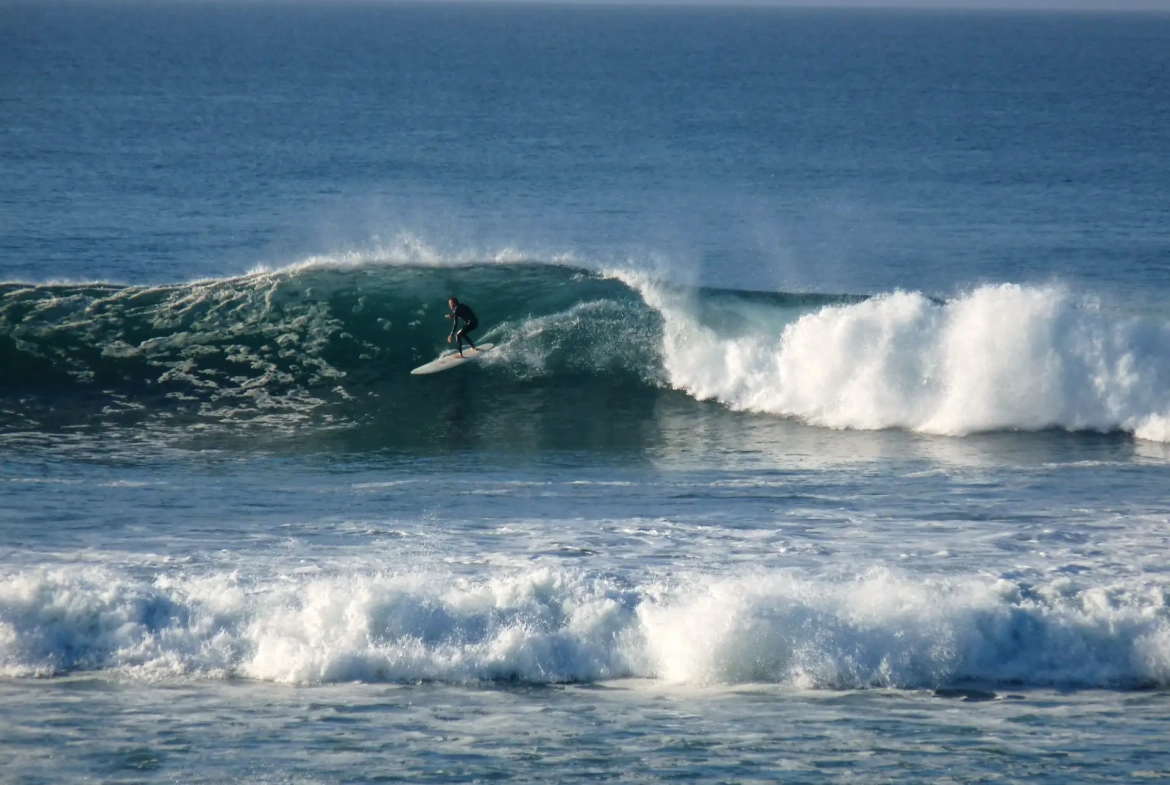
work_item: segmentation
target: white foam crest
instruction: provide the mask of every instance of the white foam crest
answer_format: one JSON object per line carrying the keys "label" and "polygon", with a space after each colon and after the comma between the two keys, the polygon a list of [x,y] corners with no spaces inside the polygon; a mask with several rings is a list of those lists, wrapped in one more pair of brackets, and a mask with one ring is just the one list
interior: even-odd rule
{"label": "white foam crest", "polygon": [[436,587],[433,576],[356,577],[340,582],[329,578],[279,593],[275,608],[249,625],[246,633],[254,648],[240,670],[249,677],[284,682],[415,680],[465,681],[506,679],[537,683],[598,680],[628,674],[620,643],[622,631],[628,629],[633,613],[613,588],[577,572],[542,569],[529,573],[474,582],[458,580]]}
{"label": "white foam crest", "polygon": [[34,570],[0,578],[0,674],[8,676],[48,676],[75,670],[123,670],[141,677],[168,676],[197,672],[212,676],[227,674],[238,655],[229,630],[241,607],[242,596],[230,576],[219,576],[191,584],[192,589],[202,585],[203,598],[194,614],[189,591],[161,578],[156,584],[139,582],[100,567]]}
{"label": "white foam crest", "polygon": [[1080,587],[1064,578],[1033,590],[1011,582],[982,579],[914,580],[880,571],[847,582],[808,581],[781,574],[707,583],[667,602],[640,605],[639,613],[646,637],[646,668],[667,681],[686,683],[780,682],[808,688],[931,687],[967,682],[1092,686],[1165,685],[1170,677],[1170,620],[1166,585]]}
{"label": "white foam crest", "polygon": [[145,678],[239,676],[285,683],[442,680],[454,682],[503,679],[539,683],[606,679],[630,674],[622,643],[634,620],[633,602],[613,585],[580,572],[546,569],[471,581],[425,575],[284,576],[266,581],[245,581],[233,573],[194,578],[163,575],[148,583],[106,570],[88,568],[32,570],[0,578],[0,674],[8,676],[50,676],[78,670],[111,670]]}
{"label": "white foam crest", "polygon": [[1170,686],[1170,587],[1153,580],[1093,586],[1062,578],[1037,587],[981,577],[926,579],[878,570],[846,580],[771,573],[733,578],[678,574],[665,583],[630,588],[617,579],[552,566],[496,571],[472,578],[435,574],[298,574],[247,580],[235,573],[205,575],[160,574],[150,580],[91,566],[33,570],[0,577],[0,675],[51,676],[81,670],[105,670],[137,678],[250,678],[283,683],[506,680],[533,683],[605,680],[632,677],[691,684],[770,682],[813,688],[924,688],[971,682],[1104,687]]}
{"label": "white foam crest", "polygon": [[816,426],[873,430],[893,427],[949,436],[1004,429],[1124,430],[1146,440],[1170,442],[1170,324],[1112,314],[1057,287],[988,285],[943,305],[917,293],[895,292],[853,304],[827,306],[784,325],[782,314],[729,336],[703,324],[688,296],[638,276],[622,275],[664,319],[663,360],[670,384],[700,399],[714,399],[735,408],[798,418]]}

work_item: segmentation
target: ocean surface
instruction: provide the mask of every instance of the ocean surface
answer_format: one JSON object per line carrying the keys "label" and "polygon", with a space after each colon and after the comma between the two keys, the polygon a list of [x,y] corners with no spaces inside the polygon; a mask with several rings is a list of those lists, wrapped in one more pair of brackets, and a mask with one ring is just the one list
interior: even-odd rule
{"label": "ocean surface", "polygon": [[[1170,15],[290,2],[9,1],[0,4],[0,783],[199,783],[564,782],[1120,783],[1170,781],[1170,69]],[[445,351],[447,296],[470,303],[495,350],[473,364],[425,378],[407,372]]]}

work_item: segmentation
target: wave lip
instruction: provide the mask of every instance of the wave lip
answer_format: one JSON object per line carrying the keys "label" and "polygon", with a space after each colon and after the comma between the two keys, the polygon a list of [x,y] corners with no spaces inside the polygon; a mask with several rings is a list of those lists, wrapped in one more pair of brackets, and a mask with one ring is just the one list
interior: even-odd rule
{"label": "wave lip", "polygon": [[664,364],[671,385],[700,399],[715,399],[733,408],[794,417],[814,425],[869,430],[899,428],[925,433],[959,436],[981,431],[1060,429],[1127,432],[1154,441],[1170,441],[1170,324],[1113,316],[1057,287],[1031,287],[1007,284],[981,287],[951,302],[938,303],[918,293],[894,292],[861,302],[826,306],[788,321],[755,317],[754,328],[733,334],[710,327],[682,300],[653,285],[633,281],[664,318]]}
{"label": "wave lip", "polygon": [[928,689],[974,683],[1103,688],[1170,687],[1170,587],[1154,582],[1084,587],[1064,578],[1039,586],[972,578],[923,580],[878,570],[845,582],[774,573],[734,579],[682,575],[673,583],[636,586],[578,570],[542,566],[531,570],[469,579],[448,576],[364,574],[243,581],[238,575],[160,576],[149,582],[94,568],[31,570],[0,579],[0,673],[10,677],[49,677],[77,671],[109,671],[133,678],[250,678],[282,683],[511,681],[539,684],[639,678],[682,684],[774,683],[810,689]]}

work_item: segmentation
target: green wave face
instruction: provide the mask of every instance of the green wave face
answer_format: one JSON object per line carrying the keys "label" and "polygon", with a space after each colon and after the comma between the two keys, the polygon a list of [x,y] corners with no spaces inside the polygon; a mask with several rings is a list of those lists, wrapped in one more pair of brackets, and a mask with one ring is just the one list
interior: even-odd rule
{"label": "green wave face", "polygon": [[[0,363],[8,370],[0,388],[0,430],[73,427],[80,425],[162,425],[223,433],[299,431],[365,425],[389,446],[423,442],[442,429],[442,412],[484,413],[488,401],[523,421],[560,400],[579,409],[597,396],[581,394],[592,388],[651,398],[658,394],[660,317],[628,285],[579,269],[539,264],[486,264],[447,268],[395,266],[313,267],[171,286],[145,287],[82,284],[0,285]],[[453,294],[470,303],[481,320],[476,340],[497,342],[499,349],[477,367],[429,378],[410,377],[409,370],[447,350],[446,299]]]}
{"label": "green wave face", "polygon": [[0,285],[0,355],[17,374],[8,383],[39,385],[73,382],[143,386],[185,381],[194,388],[231,388],[239,376],[253,382],[265,373],[282,382],[312,385],[343,377],[363,377],[374,369],[397,371],[438,351],[451,323],[445,323],[446,298],[457,293],[474,304],[485,328],[514,329],[521,320],[553,315],[591,302],[636,308],[639,297],[623,285],[576,270],[537,265],[486,265],[443,269],[410,267],[351,269],[310,268],[154,288],[99,285]]}

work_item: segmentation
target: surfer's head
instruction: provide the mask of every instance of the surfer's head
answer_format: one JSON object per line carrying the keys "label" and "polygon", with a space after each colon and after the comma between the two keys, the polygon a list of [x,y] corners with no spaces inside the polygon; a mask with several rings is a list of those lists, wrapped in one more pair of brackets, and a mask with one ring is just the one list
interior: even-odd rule
{"label": "surfer's head", "polygon": [[453,296],[449,298],[448,303],[451,308],[456,307],[459,303],[458,299]]}

